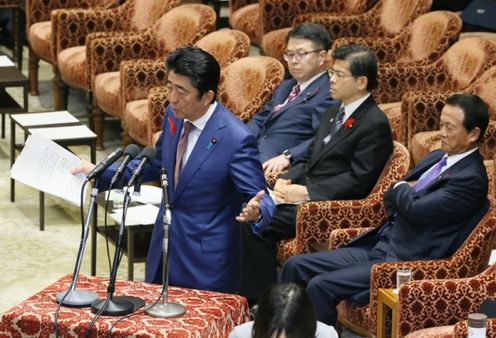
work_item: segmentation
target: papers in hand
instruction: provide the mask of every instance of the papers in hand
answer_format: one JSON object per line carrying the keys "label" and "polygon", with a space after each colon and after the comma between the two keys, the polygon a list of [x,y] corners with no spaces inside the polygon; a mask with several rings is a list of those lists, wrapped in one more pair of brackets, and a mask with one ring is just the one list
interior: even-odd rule
{"label": "papers in hand", "polygon": [[81,189],[85,179],[83,174],[74,175],[70,173],[70,170],[80,165],[80,160],[76,155],[40,134],[33,134],[28,137],[21,153],[20,153],[11,169],[11,178],[44,192],[61,198],[77,206],[80,206],[80,197]]}

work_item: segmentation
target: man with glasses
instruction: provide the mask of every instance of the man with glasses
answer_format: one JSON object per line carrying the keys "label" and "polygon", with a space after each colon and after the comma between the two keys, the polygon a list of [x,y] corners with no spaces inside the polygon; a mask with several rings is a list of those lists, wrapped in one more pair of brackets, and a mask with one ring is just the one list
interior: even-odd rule
{"label": "man with glasses", "polygon": [[[276,181],[273,192],[277,204],[277,209],[270,225],[258,236],[251,235],[247,231],[243,231],[249,257],[244,260],[250,260],[252,270],[243,277],[243,282],[253,292],[247,296],[256,297],[263,288],[275,281],[276,274],[275,263],[276,242],[284,239],[293,238],[295,234],[295,219],[298,204],[305,201],[355,199],[365,198],[373,188],[393,150],[392,134],[387,117],[376,105],[371,95],[371,90],[377,85],[377,58],[369,48],[359,45],[348,45],[336,49],[332,54],[334,65],[329,71],[331,84],[331,95],[334,99],[341,100],[341,104],[330,106],[323,115],[312,145],[301,160],[294,164],[288,172]],[[258,276],[251,280],[249,275]]]}
{"label": "man with glasses", "polygon": [[290,73],[292,78],[282,81],[271,99],[247,124],[258,139],[261,160],[265,172],[281,171],[287,169],[293,161],[299,160],[312,143],[314,135],[318,128],[320,119],[326,108],[335,103],[329,95],[329,77],[327,73],[326,56],[331,43],[328,34],[320,24],[303,23],[293,28],[288,34],[286,51],[284,55]]}

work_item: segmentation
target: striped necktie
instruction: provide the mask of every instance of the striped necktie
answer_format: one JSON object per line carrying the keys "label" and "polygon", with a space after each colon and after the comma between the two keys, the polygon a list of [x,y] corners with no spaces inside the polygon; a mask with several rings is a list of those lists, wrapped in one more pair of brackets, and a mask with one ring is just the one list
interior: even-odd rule
{"label": "striped necktie", "polygon": [[336,117],[334,122],[331,126],[330,133],[323,139],[324,144],[327,144],[334,135],[339,129],[342,126],[345,115],[345,109],[343,105],[339,111]]}
{"label": "striped necktie", "polygon": [[272,110],[272,113],[273,115],[284,106],[295,99],[299,94],[300,92],[300,87],[297,83],[292,89],[288,96],[284,102],[275,106]]}

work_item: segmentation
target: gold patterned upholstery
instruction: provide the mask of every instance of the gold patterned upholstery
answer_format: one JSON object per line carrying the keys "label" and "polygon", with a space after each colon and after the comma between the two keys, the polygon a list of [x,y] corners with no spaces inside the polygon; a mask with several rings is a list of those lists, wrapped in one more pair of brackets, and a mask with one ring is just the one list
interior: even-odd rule
{"label": "gold patterned upholstery", "polygon": [[[379,86],[374,92],[376,100],[381,103],[379,107],[384,110],[391,123],[395,128],[396,139],[411,148],[411,140],[414,134],[421,131],[439,129],[438,121],[444,102],[436,97],[453,92],[470,91],[471,85],[479,78],[496,63],[496,45],[488,40],[476,38],[462,40],[452,45],[440,59],[428,65],[420,66],[414,65],[410,66],[380,67],[378,77]],[[384,106],[384,102],[389,104]]]}
{"label": "gold patterned upholstery", "polygon": [[360,44],[368,46],[376,53],[379,62],[383,65],[393,65],[408,64],[425,65],[433,62],[440,58],[458,39],[462,25],[461,17],[454,12],[446,11],[436,11],[420,15],[414,21],[398,34],[392,37],[385,37],[381,39],[375,39],[367,37],[357,37],[353,38],[347,37],[335,39],[332,49],[336,49],[347,44]]}
{"label": "gold patterned upholstery", "polygon": [[29,68],[30,90],[30,95],[38,95],[38,64],[40,59],[55,65],[56,55],[56,44],[55,42],[57,9],[82,8],[109,8],[117,4],[118,0],[86,0],[82,1],[76,0],[56,0],[52,1],[34,0],[26,0],[26,19],[27,39],[29,43]]}
{"label": "gold patterned upholstery", "polygon": [[[367,12],[361,11],[345,15],[323,11],[297,15],[292,22],[293,26],[303,22],[311,22],[323,25],[329,34],[332,40],[342,37],[366,37],[370,39],[381,39],[385,37],[391,37],[400,33],[417,17],[422,14],[427,12],[430,8],[432,0],[420,0],[416,1],[408,0],[379,0],[375,6]],[[267,56],[281,57],[285,47],[285,41],[289,28],[273,30],[262,37],[262,48]]]}
{"label": "gold patterned upholstery", "polygon": [[290,256],[310,252],[310,246],[315,243],[320,244],[327,242],[332,230],[340,228],[355,228],[374,227],[382,224],[386,218],[386,212],[383,205],[383,195],[389,188],[406,174],[410,165],[410,156],[408,150],[400,143],[394,141],[394,151],[384,168],[374,188],[366,198],[355,200],[337,200],[304,202],[298,206],[296,218],[296,238],[281,241],[278,246],[277,260],[281,267]]}
{"label": "gold patterned upholstery", "polygon": [[[262,56],[253,56],[239,59],[222,70],[218,91],[218,100],[240,118],[246,121],[264,105],[271,97],[275,89],[283,79],[284,73],[284,68],[282,64],[274,58]],[[166,90],[159,91],[155,87],[148,97],[150,104],[149,112],[156,115],[149,117],[149,121],[162,121],[164,108],[167,103],[167,97]],[[150,129],[155,131],[152,134],[152,142],[156,142],[160,134],[161,126],[156,124]]]}
{"label": "gold patterned upholstery", "polygon": [[[118,118],[122,118],[121,81],[119,69],[121,62],[128,60],[148,59],[152,60],[163,59],[171,51],[179,47],[194,43],[215,28],[216,18],[214,10],[210,6],[199,4],[186,4],[174,8],[162,15],[152,26],[145,30],[141,34],[106,38],[98,38],[92,40],[88,49],[90,64],[90,76],[91,90],[94,95],[94,117],[95,131],[97,135],[97,146],[103,147],[103,112]],[[124,137],[126,137],[126,126],[124,125]],[[137,78],[143,74],[136,74]]]}
{"label": "gold patterned upholstery", "polygon": [[[120,69],[122,106],[123,118],[130,137],[139,143],[145,145],[154,145],[149,143],[151,138],[148,120],[148,101],[147,96],[151,88],[166,85],[166,71],[164,58],[154,60],[135,60],[122,62]],[[222,29],[208,34],[196,42],[195,45],[212,54],[222,68],[240,58],[248,55],[249,49],[249,39],[247,35],[241,31],[226,29]],[[157,127],[159,131],[161,127],[161,120],[158,120]]]}
{"label": "gold patterned upholstery", "polygon": [[231,27],[244,31],[248,34],[253,44],[260,46],[263,34],[279,29],[292,26],[292,21],[295,16],[305,13],[322,12],[330,12],[342,14],[354,14],[363,13],[373,5],[377,0],[337,0],[324,2],[313,0],[262,0],[257,3],[247,4],[232,11],[229,20]]}
{"label": "gold patterned upholstery", "polygon": [[[396,269],[398,265],[411,267],[414,281],[401,286],[399,293],[397,328],[396,337],[400,338],[413,331],[432,326],[453,324],[461,318],[466,318],[467,314],[475,309],[471,304],[471,300],[480,302],[488,296],[484,294],[484,289],[477,283],[471,283],[469,279],[459,285],[449,280],[475,276],[486,268],[492,248],[496,242],[496,200],[489,195],[490,207],[486,214],[458,250],[450,257],[445,259],[412,261],[397,263],[392,262],[377,264],[372,267],[371,276],[370,301],[369,305],[359,306],[348,300],[341,301],[338,307],[338,320],[349,328],[354,329],[358,328],[375,336],[377,317],[377,293],[379,288],[394,288],[396,281]],[[487,285],[488,293],[493,296],[496,288],[493,268],[491,273],[482,277],[489,281]],[[354,229],[339,229],[335,232],[347,232]],[[333,237],[347,238],[333,233]],[[471,289],[466,296],[462,293]]]}

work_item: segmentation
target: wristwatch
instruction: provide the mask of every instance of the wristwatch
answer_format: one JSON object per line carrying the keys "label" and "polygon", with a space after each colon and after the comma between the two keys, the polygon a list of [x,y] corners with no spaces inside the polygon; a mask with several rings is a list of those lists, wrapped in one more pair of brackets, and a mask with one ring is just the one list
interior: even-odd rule
{"label": "wristwatch", "polygon": [[283,151],[282,154],[291,164],[293,161],[293,157],[291,153],[290,153],[288,149],[287,149]]}

